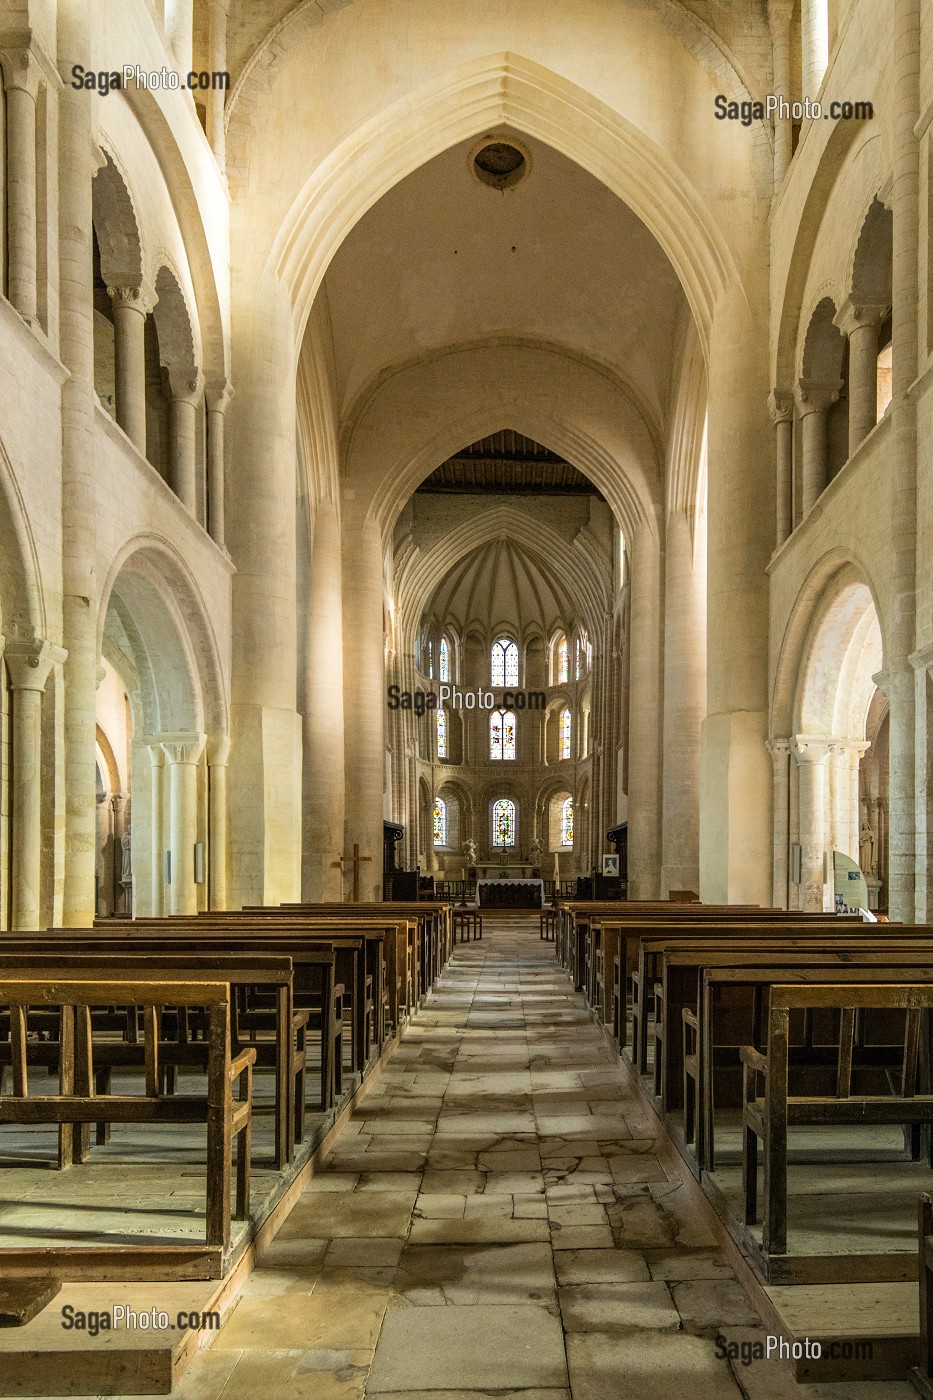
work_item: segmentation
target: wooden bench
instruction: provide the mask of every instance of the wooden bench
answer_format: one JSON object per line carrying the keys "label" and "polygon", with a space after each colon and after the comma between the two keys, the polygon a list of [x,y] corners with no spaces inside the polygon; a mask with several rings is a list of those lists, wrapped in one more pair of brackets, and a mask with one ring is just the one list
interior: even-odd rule
{"label": "wooden bench", "polygon": [[919,1257],[918,1263],[920,1328],[920,1365],[912,1369],[910,1379],[916,1391],[927,1400],[933,1400],[933,1200],[928,1193],[921,1193],[918,1202],[918,1235]]}
{"label": "wooden bench", "polygon": [[[703,967],[690,966],[693,958],[675,952],[669,955],[668,978],[682,986],[681,974],[686,973],[690,986],[699,972],[698,1010],[687,1004],[681,1007],[684,1040],[682,1094],[676,1102],[668,1094],[667,1120],[674,1123],[678,1102],[695,1131],[694,1146],[699,1171],[715,1170],[715,1110],[725,1096],[721,1085],[726,1075],[740,1074],[740,1048],[750,1040],[761,1044],[770,989],[774,984],[813,981],[881,983],[906,979],[925,983],[933,978],[933,940],[919,938],[895,948],[867,944],[789,952],[780,948],[736,947],[705,953]],[[801,1018],[800,1037],[801,1053],[814,1045],[812,1018],[805,1014]],[[683,991],[676,989],[672,999],[678,1003]]]}
{"label": "wooden bench", "polygon": [[[933,1008],[933,986],[914,983],[866,986],[825,984],[772,986],[764,1054],[752,1045],[743,1046],[743,1181],[746,1223],[757,1219],[757,1176],[759,1140],[763,1146],[765,1181],[762,1233],[763,1248],[768,1255],[787,1252],[787,1149],[789,1128],[800,1125],[930,1125],[933,1121],[933,1093],[919,1091],[918,1076],[922,1031],[921,1018]],[[834,1093],[794,1093],[789,1080],[789,1016],[794,1010],[832,1009],[840,1013]],[[867,1009],[899,1009],[905,1013],[900,1082],[888,1095],[853,1092],[853,1073],[859,1068],[855,1051],[856,1014]]]}
{"label": "wooden bench", "polygon": [[213,958],[230,953],[248,959],[270,955],[289,956],[293,965],[293,992],[295,1008],[309,1011],[308,1032],[316,1034],[320,1042],[320,1107],[323,1112],[333,1108],[340,1087],[342,1055],[342,987],[335,978],[335,950],[297,930],[293,935],[280,929],[265,935],[247,932],[226,936],[223,930],[216,931],[198,921],[169,919],[162,921],[113,921],[109,929],[51,929],[42,934],[0,933],[0,952],[16,950],[27,937],[32,951],[49,951],[52,947],[80,955],[84,953],[115,955],[142,954],[161,956],[169,952]]}
{"label": "wooden bench", "polygon": [[[233,1054],[245,1047],[237,1004],[239,994],[258,987],[271,994],[271,1040],[257,1043],[251,1031],[251,1043],[256,1051],[256,1068],[272,1068],[275,1083],[273,1165],[281,1168],[293,1158],[293,1144],[304,1139],[307,1010],[295,1011],[293,1001],[293,970],[291,957],[244,955],[217,952],[200,956],[183,953],[143,954],[121,948],[118,952],[62,951],[54,952],[0,951],[0,974],[12,980],[60,976],[87,981],[118,981],[132,985],[141,981],[181,978],[191,981],[227,983],[234,989]],[[207,1069],[209,1045],[190,1036],[187,1010],[178,1017],[175,1039],[167,1040],[163,1029],[158,1043],[162,1088],[174,1092],[175,1073],[179,1067]],[[97,1094],[108,1094],[113,1068],[144,1066],[146,1050],[137,1033],[136,1020],[124,1014],[125,1038],[101,1042],[95,1052],[95,1086]],[[32,1060],[57,1068],[57,1048],[55,1042],[41,1042],[29,1046]],[[0,1089],[11,1058],[9,1042],[0,1042]],[[103,1121],[98,1123],[97,1142],[105,1143],[109,1135]],[[92,1012],[92,1029],[101,1024],[100,1014]]]}
{"label": "wooden bench", "polygon": [[472,940],[482,939],[482,915],[476,910],[464,909],[455,909],[452,913],[452,931],[453,943],[462,942],[468,942]]}
{"label": "wooden bench", "polygon": [[[0,1124],[59,1126],[58,1162],[62,1169],[82,1160],[82,1142],[73,1128],[105,1119],[111,1123],[207,1124],[206,1243],[227,1250],[230,1241],[231,1152],[234,1141],[237,1149],[235,1218],[247,1219],[249,1208],[252,1068],[257,1054],[251,1047],[231,1058],[231,1001],[229,985],[168,979],[140,982],[131,988],[124,981],[83,981],[64,977],[11,980],[0,972],[0,1005],[9,1009],[12,1074],[12,1092],[0,1094]],[[143,1013],[145,1093],[100,1097],[95,1094],[94,1048],[90,1019],[94,1006],[119,1006]],[[159,1085],[159,1046],[156,1026],[157,1008],[167,1005],[205,1008],[207,1015],[208,1068],[206,1093],[162,1096]],[[28,1072],[27,1030],[29,1013],[31,1008],[60,1008],[61,1023],[58,1094],[31,1094]]]}
{"label": "wooden bench", "polygon": [[559,917],[559,911],[554,908],[546,908],[539,914],[539,936],[542,941],[549,941],[556,942]]}

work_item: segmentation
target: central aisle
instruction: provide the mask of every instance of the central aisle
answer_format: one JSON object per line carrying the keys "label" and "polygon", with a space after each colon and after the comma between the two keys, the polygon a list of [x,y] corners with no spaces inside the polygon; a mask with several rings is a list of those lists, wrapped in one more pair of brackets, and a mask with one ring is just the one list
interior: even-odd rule
{"label": "central aisle", "polygon": [[[727,1361],[716,1358],[715,1336],[761,1339],[763,1332],[731,1270],[721,1262],[683,1181],[669,1178],[657,1153],[653,1126],[633,1086],[555,961],[553,945],[539,942],[536,922],[487,920],[484,941],[459,947],[429,1004],[410,1027],[382,1077],[342,1134],[325,1170],[313,1179],[248,1283],[233,1315],[210,1350],[193,1364],[178,1393],[193,1400],[358,1400],[362,1396],[457,1400],[478,1392],[522,1393],[531,1400],[704,1400],[827,1395],[826,1388],[795,1386],[788,1370],[773,1361],[740,1368],[741,1390]],[[833,1398],[911,1395],[907,1385],[832,1386]]]}

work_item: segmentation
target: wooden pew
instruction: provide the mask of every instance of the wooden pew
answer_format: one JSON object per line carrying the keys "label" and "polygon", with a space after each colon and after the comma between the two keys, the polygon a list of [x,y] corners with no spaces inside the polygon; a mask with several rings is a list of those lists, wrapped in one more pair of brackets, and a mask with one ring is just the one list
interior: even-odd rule
{"label": "wooden pew", "polygon": [[[695,1041],[692,1054],[685,1046],[683,1088],[681,1102],[695,1122],[698,1169],[708,1172],[715,1170],[715,1107],[722,1097],[718,1081],[729,1068],[739,1068],[741,1046],[752,1038],[760,1042],[772,986],[784,983],[827,981],[869,985],[908,980],[923,983],[933,980],[933,937],[919,937],[911,942],[899,941],[898,946],[837,947],[808,952],[758,948],[723,950],[705,955],[699,987],[699,1006],[696,1014],[686,1006],[682,1010],[685,1042],[689,1036]],[[804,1045],[812,1045],[812,1023],[804,1019]],[[716,996],[726,992],[725,1006],[720,1006]],[[673,954],[671,972],[675,972],[678,955]]]}
{"label": "wooden pew", "polygon": [[927,1400],[933,1400],[933,1200],[928,1193],[922,1193],[918,1200],[918,1214],[920,1342],[920,1365],[911,1371],[910,1379],[916,1391]]}
{"label": "wooden pew", "polygon": [[342,1038],[337,1012],[342,991],[335,978],[335,952],[327,945],[298,932],[293,937],[283,930],[275,930],[275,936],[249,933],[225,938],[223,933],[195,921],[171,920],[148,922],[114,921],[108,929],[51,929],[41,933],[0,933],[0,952],[15,952],[24,946],[38,952],[58,948],[76,954],[150,954],[157,957],[170,951],[216,958],[230,952],[247,959],[274,954],[291,958],[293,965],[293,995],[304,1009],[310,1010],[309,1029],[318,1033],[321,1042],[320,1105],[323,1112],[333,1108],[339,1087]]}
{"label": "wooden pew", "polygon": [[458,936],[460,942],[482,939],[482,916],[477,910],[469,909],[454,909],[452,913],[452,936],[454,945],[458,942]]}
{"label": "wooden pew", "polygon": [[[765,1053],[750,1045],[743,1047],[743,1178],[746,1222],[752,1223],[757,1217],[757,1174],[758,1142],[763,1142],[765,1181],[763,1247],[767,1256],[787,1252],[787,1130],[794,1125],[834,1125],[933,1124],[933,1092],[918,1092],[918,1068],[922,1029],[920,1015],[933,1009],[933,985],[916,983],[865,986],[840,984],[776,985],[771,988]],[[896,1008],[905,1012],[901,1084],[888,1096],[852,1092],[855,1019],[858,1011]],[[788,1018],[795,1010],[835,1009],[840,1015],[835,1093],[801,1095],[792,1091],[789,1081]]]}
{"label": "wooden pew", "polygon": [[389,903],[372,901],[349,905],[332,903],[283,905],[284,910],[294,909],[312,914],[329,914],[344,917],[351,911],[365,915],[376,913],[381,918],[404,917],[414,919],[418,928],[418,967],[417,1000],[426,995],[449,958],[452,946],[451,921],[451,905],[446,901],[393,902]]}
{"label": "wooden pew", "polygon": [[[91,982],[116,981],[123,983],[173,979],[228,984],[237,992],[247,988],[263,988],[273,995],[271,1042],[255,1044],[257,1068],[272,1068],[275,1085],[274,1122],[274,1165],[279,1169],[293,1159],[293,1144],[303,1139],[306,1059],[305,1038],[309,1012],[294,1009],[292,961],[290,957],[216,952],[199,956],[184,952],[151,954],[121,949],[110,953],[75,951],[64,951],[0,951],[0,975],[12,980],[60,976]],[[146,1048],[135,1038],[136,1025],[127,1039],[102,1043],[96,1056],[98,1093],[106,1092],[112,1068],[145,1065]],[[188,1037],[185,1018],[179,1018],[179,1034],[174,1043],[159,1038],[159,1065],[174,1072],[181,1066],[207,1068],[209,1045]],[[31,1058],[56,1066],[57,1045],[44,1042],[30,1047]],[[0,1088],[5,1067],[11,1063],[10,1044],[0,1042]],[[246,1045],[237,1033],[237,1016],[234,1012],[232,1049],[235,1054]],[[107,1140],[99,1125],[97,1142]],[[92,1030],[97,1022],[92,1013]]]}
{"label": "wooden pew", "polygon": [[[256,1052],[250,1047],[231,1059],[231,998],[228,984],[174,980],[143,981],[132,987],[121,981],[81,981],[64,976],[13,981],[0,972],[0,1005],[9,1009],[12,1070],[12,1093],[0,1095],[0,1124],[59,1125],[59,1166],[81,1160],[81,1142],[73,1127],[106,1119],[112,1123],[205,1123],[207,1128],[207,1245],[228,1249],[230,1241],[231,1149],[235,1140],[237,1148],[235,1218],[246,1219],[249,1212],[251,1106],[251,1075]],[[92,1007],[119,1006],[142,1012],[145,1031],[145,1093],[99,1097],[94,1092],[94,1044],[89,1022]],[[157,1007],[168,1005],[206,1008],[208,1020],[208,1092],[164,1097],[159,1092]],[[31,1007],[61,1008],[61,1044],[58,1094],[33,1095],[28,1077],[27,1026]]]}

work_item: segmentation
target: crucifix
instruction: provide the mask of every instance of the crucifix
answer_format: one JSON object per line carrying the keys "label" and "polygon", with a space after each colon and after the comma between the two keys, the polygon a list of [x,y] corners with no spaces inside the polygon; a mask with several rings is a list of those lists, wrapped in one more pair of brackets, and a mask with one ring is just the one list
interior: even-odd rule
{"label": "crucifix", "polygon": [[369,862],[372,858],[368,856],[364,857],[359,855],[359,843],[354,843],[352,855],[341,855],[336,863],[342,867],[344,862],[353,862],[353,883],[352,902],[359,902],[359,863],[364,862]]}

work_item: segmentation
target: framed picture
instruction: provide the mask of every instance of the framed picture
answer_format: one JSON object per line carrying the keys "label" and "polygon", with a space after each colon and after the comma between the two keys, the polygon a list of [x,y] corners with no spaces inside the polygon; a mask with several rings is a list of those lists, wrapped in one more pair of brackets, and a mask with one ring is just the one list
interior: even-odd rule
{"label": "framed picture", "polygon": [[618,878],[619,874],[619,858],[618,854],[604,854],[602,858],[602,875],[605,877]]}

